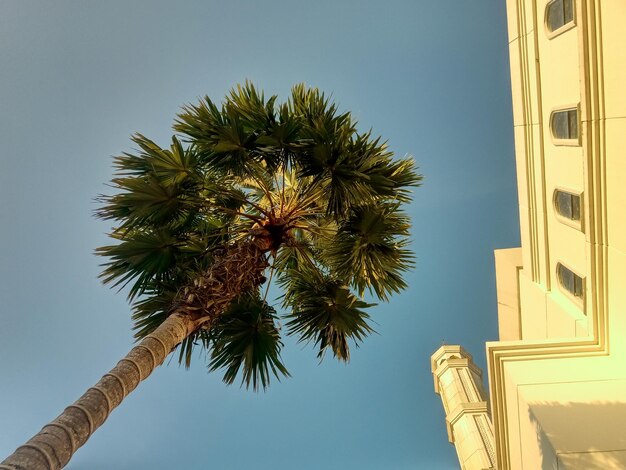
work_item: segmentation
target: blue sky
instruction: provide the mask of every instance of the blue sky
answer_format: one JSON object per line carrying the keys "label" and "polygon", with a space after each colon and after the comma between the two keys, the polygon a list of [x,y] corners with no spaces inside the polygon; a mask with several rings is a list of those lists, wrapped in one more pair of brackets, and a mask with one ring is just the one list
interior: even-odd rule
{"label": "blue sky", "polygon": [[219,101],[234,84],[250,79],[267,93],[286,97],[292,84],[303,81],[332,94],[341,109],[351,110],[361,126],[383,136],[397,155],[414,154],[425,180],[410,208],[417,267],[408,277],[410,289],[372,311],[378,333],[353,352],[350,365],[337,364],[329,357],[319,366],[313,349],[287,340],[282,355],[292,375],[260,395],[222,383],[219,373],[208,374],[200,357],[188,372],[174,363],[159,369],[126,400],[76,455],[67,469],[217,468],[224,469],[458,469],[453,447],[447,442],[442,406],[433,389],[428,357],[442,342],[463,344],[484,368],[484,341],[497,338],[493,249],[519,245],[505,11],[504,2],[494,0],[290,1],[119,1],[93,2],[4,0],[0,22],[0,318],[0,457],[5,457],[100,378],[132,345],[130,311],[124,296],[100,284],[94,248],[106,244],[109,225],[93,218],[94,200],[112,176],[111,156],[132,148],[129,137],[136,130],[164,145],[169,141],[173,119],[180,106],[206,94]]}

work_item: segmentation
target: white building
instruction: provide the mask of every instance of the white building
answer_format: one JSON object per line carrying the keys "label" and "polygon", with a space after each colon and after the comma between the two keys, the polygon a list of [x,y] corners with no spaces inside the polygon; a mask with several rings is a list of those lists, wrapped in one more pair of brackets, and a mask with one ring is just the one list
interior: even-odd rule
{"label": "white building", "polygon": [[[487,343],[489,397],[494,436],[496,469],[626,469],[626,0],[507,0],[509,43],[521,238],[521,247],[495,252],[498,301],[499,341]],[[490,468],[461,462],[464,469]]]}

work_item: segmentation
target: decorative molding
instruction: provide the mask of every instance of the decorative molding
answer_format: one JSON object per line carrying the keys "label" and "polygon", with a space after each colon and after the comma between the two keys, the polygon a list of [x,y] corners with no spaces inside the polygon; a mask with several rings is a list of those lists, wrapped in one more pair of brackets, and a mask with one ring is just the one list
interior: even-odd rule
{"label": "decorative molding", "polygon": [[[546,195],[544,142],[541,79],[541,74],[539,64],[539,50],[537,36],[537,28],[536,7],[533,3],[533,17],[527,19],[523,0],[516,0],[518,26],[518,39],[520,88],[523,122],[517,126],[523,127],[525,153],[524,160],[526,172],[526,185],[528,189],[526,196],[527,213],[519,215],[527,217],[528,223],[530,258],[531,264],[529,268],[530,278],[535,282],[544,285],[548,292],[551,288],[551,281],[549,261],[549,248],[547,233],[547,200]],[[526,32],[528,19],[534,25],[530,32]],[[532,115],[536,107],[537,123],[533,122]],[[539,152],[535,154],[535,143],[538,139]],[[531,49],[534,53],[534,60],[528,56]],[[534,62],[534,78],[532,74],[531,61]],[[536,86],[533,90],[533,78]]]}
{"label": "decorative molding", "polygon": [[452,410],[450,412],[447,417],[447,421],[448,421],[452,427],[456,424],[461,417],[467,414],[488,413],[488,405],[486,401],[481,401],[477,402],[466,402],[460,404]]}
{"label": "decorative molding", "polygon": [[[496,456],[497,468],[504,470],[511,469],[508,428],[507,401],[505,390],[505,369],[507,363],[531,360],[602,356],[608,355],[609,343],[607,314],[608,296],[607,278],[608,274],[607,261],[608,242],[607,225],[606,162],[605,156],[604,87],[602,53],[601,0],[577,0],[575,17],[578,17],[581,72],[581,135],[585,161],[585,226],[590,228],[585,231],[590,247],[589,319],[591,327],[591,338],[562,341],[547,340],[487,343],[488,376],[492,407],[492,417],[496,442]],[[537,247],[532,245],[538,242],[537,228],[531,225],[537,221],[529,213],[529,227],[531,231],[532,281],[540,281],[535,264],[537,260]],[[516,0],[520,44],[520,57],[528,54],[522,50],[522,37],[526,20],[524,0]],[[534,172],[528,182],[529,212],[536,211],[535,190],[536,185]],[[527,81],[527,62],[522,61],[522,79]],[[530,147],[526,146],[526,159],[527,171],[534,165],[529,164]],[[526,0],[533,2],[533,11],[536,19],[536,0]],[[537,30],[532,35],[537,46]],[[539,66],[536,73],[539,80]],[[523,93],[527,85],[523,83]],[[541,156],[543,170],[543,152]],[[524,133],[528,133],[527,125]]]}

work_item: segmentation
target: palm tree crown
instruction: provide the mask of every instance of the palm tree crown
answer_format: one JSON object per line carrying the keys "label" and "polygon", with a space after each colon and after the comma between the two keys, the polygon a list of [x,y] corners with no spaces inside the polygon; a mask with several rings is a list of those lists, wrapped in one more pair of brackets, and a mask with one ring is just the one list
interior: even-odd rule
{"label": "palm tree crown", "polygon": [[97,249],[98,253],[109,258],[101,275],[105,283],[129,287],[137,338],[144,338],[174,312],[190,315],[199,327],[181,343],[179,359],[189,366],[193,347],[198,344],[210,351],[210,369],[225,369],[224,381],[231,384],[241,372],[244,385],[266,388],[271,376],[288,375],[280,356],[281,342],[278,312],[266,301],[268,286],[273,280],[281,287],[286,332],[317,345],[320,359],[328,348],[338,360],[349,360],[349,340],[358,344],[371,330],[366,309],[374,305],[362,300],[367,291],[382,301],[406,287],[403,275],[413,262],[408,245],[410,221],[400,208],[411,199],[409,188],[420,183],[412,158],[394,159],[386,144],[369,132],[359,133],[349,113],[338,113],[337,106],[316,89],[297,84],[287,102],[279,104],[275,95],[267,99],[248,82],[232,90],[220,107],[206,97],[197,104],[185,106],[174,124],[175,135],[169,148],[162,148],[139,133],[132,138],[138,149],[115,158],[116,176],[112,181],[117,194],[99,197],[102,204],[96,215],[116,222],[111,235],[118,243]]}

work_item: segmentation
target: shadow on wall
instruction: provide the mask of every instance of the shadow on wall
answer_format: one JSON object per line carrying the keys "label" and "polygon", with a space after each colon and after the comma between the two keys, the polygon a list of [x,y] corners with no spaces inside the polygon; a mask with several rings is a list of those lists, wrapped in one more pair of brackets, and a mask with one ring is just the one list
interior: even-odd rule
{"label": "shadow on wall", "polygon": [[537,440],[541,457],[541,470],[626,470],[626,402],[607,402],[597,401],[584,403],[577,402],[561,403],[556,402],[534,403],[529,407],[529,417],[537,432]]}

